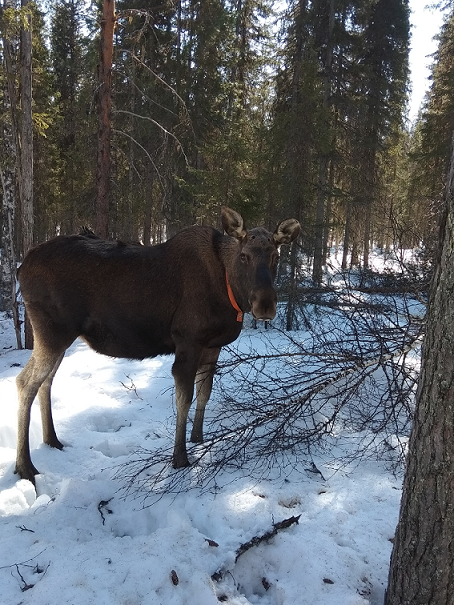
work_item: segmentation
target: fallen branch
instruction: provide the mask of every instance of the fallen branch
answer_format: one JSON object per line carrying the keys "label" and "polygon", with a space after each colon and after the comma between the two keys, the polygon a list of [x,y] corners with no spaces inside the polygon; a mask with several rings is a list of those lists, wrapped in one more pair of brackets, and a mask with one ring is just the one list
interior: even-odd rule
{"label": "fallen branch", "polygon": [[[235,563],[237,563],[238,559],[246,552],[252,548],[257,546],[263,542],[267,542],[272,538],[280,531],[289,527],[294,524],[299,522],[300,515],[294,516],[274,524],[272,529],[259,536],[255,536],[247,542],[240,545],[238,549],[236,550]],[[229,570],[221,568],[211,576],[212,580],[219,582]]]}
{"label": "fallen branch", "polygon": [[267,541],[274,537],[280,530],[285,529],[296,523],[297,524],[301,515],[299,515],[296,517],[294,516],[274,524],[273,525],[273,529],[260,536],[256,536],[247,542],[242,544],[236,551],[235,563],[238,561],[239,557],[253,547],[258,546],[262,542]]}
{"label": "fallen branch", "polygon": [[218,364],[212,399],[218,401],[218,407],[207,424],[203,443],[189,444],[188,455],[193,465],[177,470],[171,468],[172,446],[170,441],[151,450],[139,447],[117,469],[114,479],[121,479],[125,495],[135,494],[144,501],[153,502],[164,494],[177,494],[192,488],[215,492],[219,489],[218,478],[224,483],[246,475],[258,480],[294,472],[318,472],[313,467],[313,454],[340,444],[351,438],[357,445],[341,463],[378,456],[398,472],[405,459],[406,444],[411,424],[417,375],[417,361],[423,327],[416,309],[411,310],[401,301],[394,301],[394,306],[379,314],[371,310],[314,315],[314,329],[305,333],[281,333],[282,338],[276,338],[276,331],[266,337],[262,334],[263,347],[257,350],[252,336],[248,351],[243,345],[226,347],[227,358]]}

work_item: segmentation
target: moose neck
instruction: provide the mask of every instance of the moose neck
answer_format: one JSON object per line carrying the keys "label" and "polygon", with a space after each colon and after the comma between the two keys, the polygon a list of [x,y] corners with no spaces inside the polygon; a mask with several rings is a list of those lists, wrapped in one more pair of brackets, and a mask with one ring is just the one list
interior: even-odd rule
{"label": "moose neck", "polygon": [[227,272],[226,270],[226,281],[227,291],[230,302],[233,307],[237,312],[237,319],[238,323],[243,321],[243,312],[239,306],[236,300],[230,285],[229,282]]}
{"label": "moose neck", "polygon": [[[237,258],[239,245],[232,237],[224,235],[220,243],[219,254],[225,269],[224,281],[226,285],[226,289],[231,305],[238,312],[244,313],[250,311],[250,306],[248,300],[248,295],[237,276],[237,271],[235,266],[235,262]],[[239,319],[237,321],[243,321]]]}

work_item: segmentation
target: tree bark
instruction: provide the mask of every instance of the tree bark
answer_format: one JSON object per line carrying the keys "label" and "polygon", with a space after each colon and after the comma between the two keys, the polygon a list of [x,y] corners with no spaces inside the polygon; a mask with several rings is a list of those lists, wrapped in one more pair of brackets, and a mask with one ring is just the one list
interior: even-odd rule
{"label": "tree bark", "polygon": [[[25,13],[26,27],[22,26],[20,34],[20,90],[21,108],[20,161],[20,190],[22,237],[22,258],[33,245],[34,233],[33,170],[33,131],[32,108],[32,13]],[[33,331],[27,315],[25,313],[24,328],[24,340],[26,349],[33,349]],[[29,4],[29,0],[21,0],[21,4],[24,8]]]}
{"label": "tree bark", "polygon": [[348,259],[348,254],[351,236],[352,209],[352,202],[347,200],[346,213],[346,218],[344,230],[343,245],[343,251],[341,267],[344,272],[347,269]]}
{"label": "tree bark", "polygon": [[2,154],[6,158],[1,162],[0,169],[0,177],[2,189],[2,207],[1,211],[2,217],[2,248],[1,269],[0,292],[0,311],[12,312],[15,300],[16,268],[16,259],[14,247],[14,228],[16,200],[15,190],[16,188],[16,176],[14,168],[14,162],[7,158],[14,158],[14,148],[12,142],[12,136],[7,126],[3,127],[3,145]]}
{"label": "tree bark", "polygon": [[298,328],[294,324],[296,307],[298,295],[297,290],[296,266],[297,262],[297,251],[296,244],[293,242],[290,252],[290,273],[288,297],[286,312],[286,330],[290,331]]}
{"label": "tree bark", "polygon": [[[21,172],[21,207],[22,229],[22,252],[24,256],[33,244],[34,217],[33,210],[33,136],[32,113],[32,15],[29,11],[25,18],[28,26],[21,28],[20,39],[20,65],[21,80],[20,84],[21,112],[21,145],[20,150]],[[29,4],[29,0],[22,0],[21,4],[24,8]]]}
{"label": "tree bark", "polygon": [[[319,169],[317,199],[314,241],[314,259],[312,277],[315,284],[319,284],[322,282],[324,261],[323,238],[325,230],[325,222],[328,217],[326,210],[327,192],[327,186],[330,148],[327,150],[323,151],[319,158]],[[335,19],[334,0],[329,0],[328,26],[324,58],[323,75],[322,79],[323,83],[323,105],[325,126],[324,137],[330,137],[331,105],[332,69],[334,20]],[[325,140],[325,147],[329,144]]]}
{"label": "tree bark", "polygon": [[[17,160],[18,146],[18,128],[16,106],[16,90],[14,56],[15,52],[13,44],[5,33],[2,40],[3,48],[3,59],[6,76],[6,82],[4,86],[4,115],[2,133],[2,142],[0,152],[0,178],[2,190],[2,205],[1,209],[2,217],[2,251],[0,285],[0,309],[11,313],[14,320],[18,348],[22,348],[17,310],[16,287],[16,263],[15,240],[15,217],[17,202],[16,187],[19,164]],[[4,0],[3,9],[15,8],[14,2],[10,0]]]}
{"label": "tree bark", "polygon": [[424,344],[415,418],[409,445],[408,463],[404,483],[399,519],[392,556],[385,605],[452,605],[454,597],[454,356],[454,300],[452,294],[454,290],[454,156],[453,152],[446,190],[446,211],[441,233],[441,250],[435,269],[428,309],[427,328]]}
{"label": "tree bark", "polygon": [[99,99],[98,140],[97,169],[97,194],[96,217],[96,234],[105,239],[108,237],[108,229],[111,159],[110,147],[111,135],[111,111],[112,77],[113,40],[115,21],[115,0],[103,0],[103,8],[101,24],[100,57],[99,68],[99,87],[98,91]]}
{"label": "tree bark", "polygon": [[365,209],[364,226],[364,237],[363,244],[364,242],[363,255],[363,268],[365,269],[369,268],[370,245],[371,231],[372,205],[372,201],[367,204]]}

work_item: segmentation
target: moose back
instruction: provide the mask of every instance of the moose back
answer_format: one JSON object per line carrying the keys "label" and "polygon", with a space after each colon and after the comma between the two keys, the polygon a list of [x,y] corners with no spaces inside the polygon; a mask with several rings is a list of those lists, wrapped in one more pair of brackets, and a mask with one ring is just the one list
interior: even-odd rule
{"label": "moose back", "polygon": [[152,247],[104,241],[89,235],[59,236],[32,249],[25,258],[19,270],[18,276],[24,302],[34,333],[34,348],[30,359],[17,378],[19,402],[17,455],[15,472],[34,483],[34,477],[38,472],[31,460],[29,444],[30,408],[37,394],[40,405],[44,442],[52,447],[63,449],[54,429],[51,407],[51,385],[66,350],[80,336],[97,352],[114,357],[141,359],[163,354],[175,354],[172,372],[175,383],[177,417],[173,461],[174,468],[187,466],[186,435],[187,416],[193,399],[195,385],[197,403],[191,438],[192,442],[202,442],[204,410],[211,393],[214,371],[221,347],[234,341],[241,331],[243,312],[251,312],[256,319],[272,320],[276,313],[276,294],[273,287],[280,245],[289,243],[297,237],[301,226],[294,218],[281,221],[273,234],[260,227],[246,231],[241,214],[224,206],[221,212],[225,235],[212,228],[195,226],[182,231],[166,242]]}

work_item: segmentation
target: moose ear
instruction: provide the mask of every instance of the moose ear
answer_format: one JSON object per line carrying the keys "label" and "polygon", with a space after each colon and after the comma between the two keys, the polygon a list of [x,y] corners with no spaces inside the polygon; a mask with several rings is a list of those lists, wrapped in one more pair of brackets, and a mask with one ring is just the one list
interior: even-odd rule
{"label": "moose ear", "polygon": [[298,235],[300,232],[300,223],[295,219],[286,219],[278,224],[273,235],[274,243],[278,246],[291,243]]}
{"label": "moose ear", "polygon": [[231,236],[241,241],[246,237],[247,233],[246,229],[244,227],[244,223],[243,219],[239,213],[230,208],[226,206],[221,206],[222,223],[223,227],[226,233]]}

